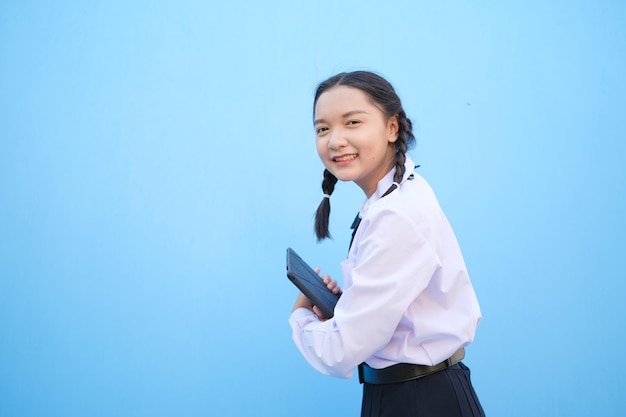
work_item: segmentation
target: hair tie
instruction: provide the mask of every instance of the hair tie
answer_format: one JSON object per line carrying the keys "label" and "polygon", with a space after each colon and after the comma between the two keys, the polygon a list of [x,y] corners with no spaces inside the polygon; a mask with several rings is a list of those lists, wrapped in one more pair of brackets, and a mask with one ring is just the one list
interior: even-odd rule
{"label": "hair tie", "polygon": [[330,195],[328,194],[324,194],[323,197],[324,198],[330,199]]}
{"label": "hair tie", "polygon": [[396,186],[396,188],[400,188],[399,187],[400,184],[396,182],[391,182],[393,183],[391,184]]}

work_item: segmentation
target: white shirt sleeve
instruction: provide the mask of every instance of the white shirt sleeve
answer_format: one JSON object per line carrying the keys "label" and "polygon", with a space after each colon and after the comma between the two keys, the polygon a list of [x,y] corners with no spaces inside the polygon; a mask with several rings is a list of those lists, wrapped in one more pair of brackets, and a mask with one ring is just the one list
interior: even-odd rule
{"label": "white shirt sleeve", "polygon": [[439,266],[437,256],[413,219],[391,208],[371,210],[368,216],[361,221],[351,256],[342,265],[345,289],[335,309],[335,317],[322,323],[311,311],[296,310],[290,318],[294,341],[309,363],[321,373],[342,377],[350,377],[355,367],[389,344],[402,318],[423,289],[427,286]]}

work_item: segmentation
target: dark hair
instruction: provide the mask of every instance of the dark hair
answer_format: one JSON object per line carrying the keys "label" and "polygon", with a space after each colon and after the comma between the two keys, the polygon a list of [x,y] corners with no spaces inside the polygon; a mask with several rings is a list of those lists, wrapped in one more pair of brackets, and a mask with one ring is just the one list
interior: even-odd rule
{"label": "dark hair", "polygon": [[[407,116],[402,106],[401,101],[391,84],[381,76],[368,71],[342,72],[329,78],[319,84],[316,90],[313,106],[314,109],[319,98],[323,93],[336,86],[349,86],[363,91],[376,106],[389,118],[397,116],[399,129],[398,138],[395,144],[395,169],[394,182],[400,183],[405,173],[406,152],[415,144],[415,138],[412,132],[412,122]],[[315,230],[318,241],[330,237],[329,228],[330,202],[328,197],[333,193],[337,178],[325,168],[322,189],[325,195],[317,210],[315,218]]]}

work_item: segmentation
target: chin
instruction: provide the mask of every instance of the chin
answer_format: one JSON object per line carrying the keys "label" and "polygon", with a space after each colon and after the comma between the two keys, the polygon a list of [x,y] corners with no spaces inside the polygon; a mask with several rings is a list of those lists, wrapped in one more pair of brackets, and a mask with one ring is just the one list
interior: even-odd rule
{"label": "chin", "polygon": [[346,173],[338,172],[333,170],[329,170],[338,180],[344,182],[353,181],[354,179],[354,177]]}

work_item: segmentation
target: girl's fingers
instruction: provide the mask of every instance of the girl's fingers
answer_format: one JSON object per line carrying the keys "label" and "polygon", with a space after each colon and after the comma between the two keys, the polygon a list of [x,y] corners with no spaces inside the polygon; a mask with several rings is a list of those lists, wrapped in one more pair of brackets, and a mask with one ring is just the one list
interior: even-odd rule
{"label": "girl's fingers", "polygon": [[[327,287],[330,290],[335,294],[338,294],[342,292],[336,280],[331,278],[328,274],[322,274],[321,278],[323,282]],[[315,269],[316,273],[320,274],[319,273],[320,269],[319,267]]]}
{"label": "girl's fingers", "polygon": [[341,292],[341,289],[336,280],[332,279],[327,283],[327,288],[333,292],[333,293],[337,294]]}

